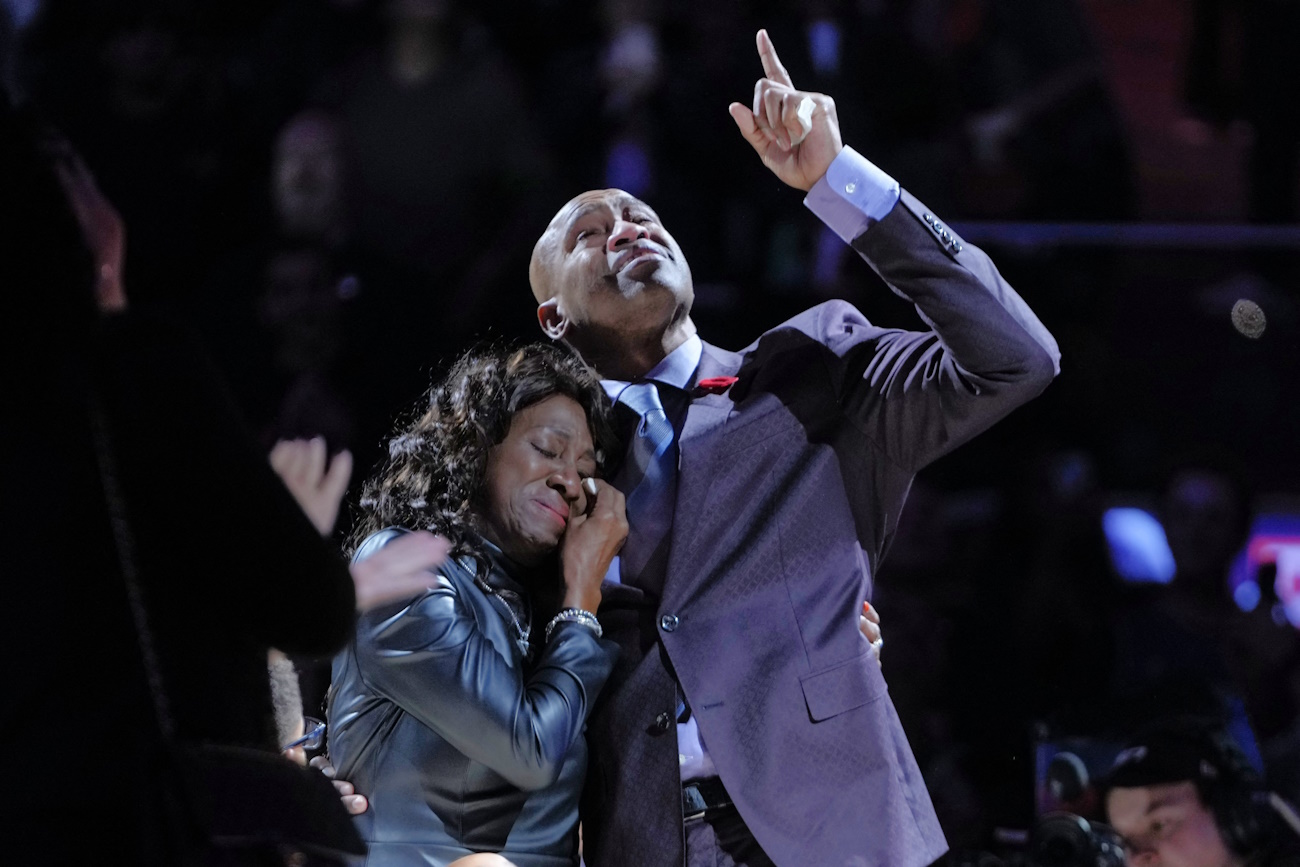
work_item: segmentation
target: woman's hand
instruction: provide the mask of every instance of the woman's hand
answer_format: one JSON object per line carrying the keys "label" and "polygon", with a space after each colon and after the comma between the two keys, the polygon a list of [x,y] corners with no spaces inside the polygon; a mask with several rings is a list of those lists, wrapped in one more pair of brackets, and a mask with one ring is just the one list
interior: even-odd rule
{"label": "woman's hand", "polygon": [[868,602],[864,602],[862,612],[859,617],[859,631],[870,644],[873,656],[879,662],[884,642],[879,612]]}
{"label": "woman's hand", "polygon": [[562,607],[583,609],[595,613],[600,601],[600,585],[613,559],[622,547],[628,532],[624,495],[606,482],[588,478],[583,481],[587,505],[585,513],[571,517],[561,545],[560,553],[564,592]]}

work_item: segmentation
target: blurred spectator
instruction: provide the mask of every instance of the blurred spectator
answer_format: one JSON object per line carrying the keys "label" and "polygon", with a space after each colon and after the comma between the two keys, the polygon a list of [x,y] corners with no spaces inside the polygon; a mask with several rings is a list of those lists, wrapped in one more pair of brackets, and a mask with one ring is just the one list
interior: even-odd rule
{"label": "blurred spectator", "polygon": [[[987,541],[987,553],[965,567],[971,585],[966,603],[955,609],[951,684],[947,687],[954,738],[964,752],[966,770],[979,794],[985,846],[991,845],[995,827],[1025,828],[1031,823],[1034,762],[1031,738],[1037,721],[1048,720],[1055,730],[1082,729],[1093,723],[1109,676],[1111,655],[1108,624],[1114,592],[1100,527],[1099,482],[1093,459],[1085,452],[1056,448],[1024,456],[1018,468],[1007,472],[1000,506],[979,535]],[[1007,673],[992,680],[981,674],[994,667]],[[975,828],[967,831],[956,849],[969,844]]]}
{"label": "blurred spectator", "polygon": [[408,339],[419,345],[410,362],[395,368],[417,370],[429,361],[429,344],[488,325],[509,330],[511,324],[500,322],[494,300],[515,289],[526,269],[530,238],[544,221],[552,167],[522,101],[520,84],[466,6],[445,0],[385,0],[382,40],[335,75],[333,101],[353,156],[357,241],[363,249],[414,273],[418,281],[399,298],[384,298],[394,329],[389,347],[404,351]]}
{"label": "blurred spectator", "polygon": [[334,451],[352,447],[357,439],[355,408],[361,403],[365,330],[365,295],[392,283],[382,269],[364,260],[351,243],[346,150],[337,123],[326,113],[308,110],[291,117],[276,138],[269,189],[274,223],[264,236],[215,266],[200,306],[205,332],[224,370],[233,379],[242,404],[266,439],[324,436]]}
{"label": "blurred spectator", "polygon": [[3,0],[0,4],[0,85],[10,93],[19,94],[23,93],[22,71],[20,67],[20,34],[39,10],[41,0]]}
{"label": "blurred spectator", "polygon": [[1239,118],[1249,124],[1252,136],[1248,160],[1249,216],[1254,222],[1289,223],[1300,219],[1296,201],[1300,184],[1300,78],[1294,74],[1293,62],[1300,51],[1300,6],[1288,0],[1263,0],[1241,3],[1228,0],[1196,0],[1183,92],[1192,117],[1220,128]]}
{"label": "blurred spectator", "polygon": [[953,0],[948,9],[945,29],[966,119],[972,157],[968,168],[966,211],[974,216],[1053,220],[1109,220],[1130,218],[1135,211],[1135,188],[1123,129],[1104,80],[1101,61],[1076,0]]}
{"label": "blurred spectator", "polygon": [[1250,519],[1249,492],[1236,474],[1219,463],[1200,462],[1181,468],[1172,475],[1166,489],[1161,515],[1176,565],[1175,578],[1160,602],[1165,615],[1203,643],[1207,635],[1226,664],[1226,675],[1234,693],[1240,695],[1251,723],[1261,740],[1270,739],[1291,725],[1297,717],[1296,697],[1288,687],[1300,664],[1300,635],[1287,623],[1277,624],[1268,605],[1244,613],[1233,603],[1228,582],[1228,571],[1247,540]]}
{"label": "blurred spectator", "polygon": [[1161,515],[1176,568],[1175,590],[1203,601],[1206,607],[1218,602],[1226,589],[1226,577],[1230,563],[1245,541],[1250,523],[1249,493],[1226,471],[1206,464],[1181,467],[1171,475],[1164,492]]}
{"label": "blurred spectator", "polygon": [[1146,585],[1128,588],[1113,616],[1115,667],[1109,695],[1111,706],[1123,710],[1111,722],[1128,728],[1171,714],[1189,714],[1216,719],[1249,747],[1257,764],[1260,750],[1284,755],[1286,739],[1297,718],[1296,680],[1300,674],[1300,635],[1288,624],[1275,623],[1268,605],[1243,613],[1232,600],[1228,582],[1229,566],[1245,544],[1249,518],[1247,490],[1221,462],[1197,462],[1183,466],[1170,475],[1159,512],[1176,568],[1171,583]]}
{"label": "blurred spectator", "polygon": [[[0,106],[0,206],[16,234],[0,264],[13,303],[3,333],[4,367],[13,372],[7,400],[17,424],[6,426],[3,468],[5,523],[25,527],[23,542],[8,555],[10,603],[22,613],[5,633],[4,657],[24,662],[9,669],[6,687],[16,712],[5,723],[11,770],[23,781],[22,830],[9,833],[11,843],[40,845],[42,862],[178,863],[180,849],[207,847],[191,825],[187,750],[209,744],[252,748],[274,758],[276,744],[265,664],[268,645],[321,654],[345,642],[353,626],[354,583],[253,447],[208,368],[175,328],[126,309],[121,267],[126,230],[78,157],[54,139],[37,149],[37,135],[4,104]],[[261,803],[259,832],[294,834],[279,822],[311,800],[312,778],[295,777],[293,797]],[[83,750],[42,750],[35,745],[84,743],[89,731],[98,746]],[[257,764],[276,780],[289,781],[273,764]],[[108,798],[96,781],[113,780],[117,792]],[[251,795],[276,800],[285,790],[265,789]],[[322,834],[332,826],[323,813],[314,820]]]}
{"label": "blurred spectator", "polygon": [[987,827],[985,809],[988,793],[978,790],[969,773],[970,747],[959,738],[956,723],[962,711],[950,697],[954,678],[953,656],[955,628],[951,609],[941,609],[913,590],[906,576],[894,571],[896,549],[891,552],[891,569],[884,571],[875,593],[877,607],[886,611],[889,619],[889,653],[882,655],[882,666],[891,683],[891,693],[950,847],[958,850],[979,844]]}
{"label": "blurred spectator", "polygon": [[1023,592],[1016,605],[1017,658],[1023,661],[1021,669],[1027,680],[1023,692],[1031,719],[1048,721],[1052,727],[1067,731],[1095,731],[1113,708],[1098,699],[1108,690],[1114,655],[1111,624],[1120,588],[1108,559],[1102,528],[1102,495],[1094,461],[1087,453],[1063,450],[1042,456],[1030,465],[1020,497],[1025,498],[1014,525],[1025,569]]}
{"label": "blurred spectator", "polygon": [[81,143],[87,159],[99,167],[99,181],[132,228],[131,262],[133,299],[147,303],[183,301],[198,283],[198,276],[216,255],[243,237],[252,189],[248,158],[256,149],[223,74],[223,44],[204,30],[218,15],[205,5],[137,0],[118,4],[85,4],[63,0],[47,0],[29,35],[32,96],[72,139]]}
{"label": "blurred spectator", "polygon": [[361,278],[347,266],[345,242],[348,238],[345,198],[344,155],[338,130],[331,117],[308,111],[291,118],[277,138],[272,178],[275,213],[279,230],[278,248],[268,251],[257,308],[259,321],[275,338],[274,367],[284,384],[274,428],[279,436],[325,435],[336,449],[348,447],[355,437],[352,410],[336,383],[355,350],[355,324],[344,321],[357,313],[353,302],[362,290]]}
{"label": "blurred spectator", "polygon": [[[221,65],[225,82],[237,101],[241,120],[255,131],[249,139],[259,145],[270,139],[289,117],[302,109],[332,71],[348,63],[375,35],[380,23],[379,4],[370,0],[276,0],[270,3],[255,3],[232,9],[230,4],[212,4],[218,11],[208,17],[221,42]],[[253,162],[259,170],[266,164],[264,159]]]}

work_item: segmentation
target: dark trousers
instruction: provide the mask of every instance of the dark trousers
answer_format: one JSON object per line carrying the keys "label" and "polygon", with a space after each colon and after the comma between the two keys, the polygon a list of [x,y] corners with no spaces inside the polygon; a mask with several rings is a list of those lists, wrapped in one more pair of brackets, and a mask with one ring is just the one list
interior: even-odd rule
{"label": "dark trousers", "polygon": [[700,818],[688,819],[685,824],[686,861],[688,867],[775,867],[771,860],[754,839],[750,831],[733,807],[710,812]]}

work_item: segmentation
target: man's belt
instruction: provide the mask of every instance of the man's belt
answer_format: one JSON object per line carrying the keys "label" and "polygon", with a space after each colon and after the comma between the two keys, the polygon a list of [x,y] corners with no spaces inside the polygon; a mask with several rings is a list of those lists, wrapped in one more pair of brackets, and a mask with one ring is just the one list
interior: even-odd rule
{"label": "man's belt", "polygon": [[732,806],[732,801],[718,776],[704,779],[693,780],[683,784],[682,793],[683,816],[686,821],[702,817],[711,811]]}

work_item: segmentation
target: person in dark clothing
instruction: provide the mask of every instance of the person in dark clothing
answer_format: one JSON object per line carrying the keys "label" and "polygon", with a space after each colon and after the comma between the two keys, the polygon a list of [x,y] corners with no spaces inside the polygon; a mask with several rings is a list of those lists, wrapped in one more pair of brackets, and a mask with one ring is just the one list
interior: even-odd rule
{"label": "person in dark clothing", "polygon": [[[10,236],[0,267],[8,308],[0,323],[0,352],[6,375],[6,422],[0,460],[4,526],[18,535],[4,562],[10,617],[0,644],[5,667],[6,712],[0,730],[8,774],[23,790],[23,808],[5,811],[6,860],[31,849],[30,863],[232,864],[282,860],[275,844],[220,854],[204,836],[202,812],[181,781],[183,751],[217,745],[273,754],[278,750],[266,666],[268,646],[305,654],[326,654],[343,645],[352,632],[359,591],[342,559],[325,544],[246,433],[210,368],[176,326],[129,308],[122,278],[126,234],[122,221],[72,148],[0,97],[0,209]],[[286,804],[253,790],[249,802],[275,834]],[[320,802],[339,811],[310,818],[318,828],[348,824],[327,785]],[[320,779],[285,762],[286,774],[300,773],[301,792],[321,789]]]}

